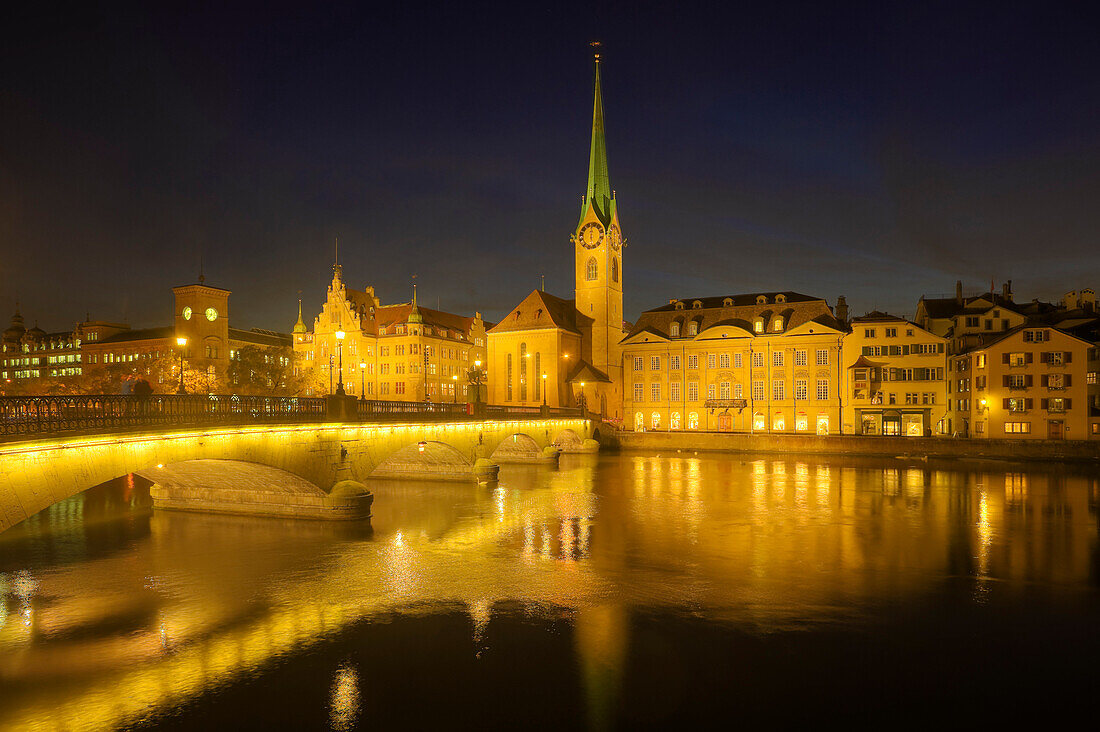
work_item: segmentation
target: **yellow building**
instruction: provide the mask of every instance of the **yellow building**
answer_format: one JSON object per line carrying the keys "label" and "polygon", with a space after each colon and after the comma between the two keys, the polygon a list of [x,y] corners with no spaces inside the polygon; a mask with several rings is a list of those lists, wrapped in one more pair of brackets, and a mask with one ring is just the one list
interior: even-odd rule
{"label": "yellow building", "polygon": [[1087,384],[1088,356],[1093,344],[1051,326],[1027,325],[990,339],[986,342],[951,357],[949,399],[954,410],[954,429],[961,436],[980,438],[1060,439],[1087,439],[1092,436]]}
{"label": "yellow building", "polygon": [[922,436],[950,434],[946,381],[947,361],[947,339],[932,333],[905,319],[879,312],[873,312],[851,320],[851,332],[845,337],[843,346],[847,380],[844,409],[844,430],[848,434]]}
{"label": "yellow building", "polygon": [[629,417],[624,428],[636,430],[705,430],[775,433],[838,433],[841,429],[842,346],[845,328],[824,300],[792,292],[770,292],[672,301],[667,305],[643,312],[629,335],[622,342],[625,380],[624,411]]}
{"label": "yellow building", "polygon": [[489,332],[490,400],[493,404],[571,406],[581,404],[612,422],[622,420],[622,367],[619,343],[623,336],[623,288],[622,253],[625,243],[619,221],[616,199],[609,182],[600,77],[600,59],[597,53],[592,130],[587,189],[582,204],[580,217],[571,240],[574,248],[575,296],[570,300],[535,290]]}
{"label": "yellow building", "polygon": [[342,267],[337,263],[321,312],[314,318],[312,330],[305,325],[299,307],[299,318],[292,333],[294,351],[300,355],[305,368],[313,367],[327,375],[335,394],[342,380],[345,393],[372,399],[402,401],[474,401],[476,395],[468,388],[471,369],[483,369],[486,361],[486,326],[479,312],[470,317],[419,307],[415,292],[411,302],[384,306],[370,285],[361,291],[348,288],[342,278]]}

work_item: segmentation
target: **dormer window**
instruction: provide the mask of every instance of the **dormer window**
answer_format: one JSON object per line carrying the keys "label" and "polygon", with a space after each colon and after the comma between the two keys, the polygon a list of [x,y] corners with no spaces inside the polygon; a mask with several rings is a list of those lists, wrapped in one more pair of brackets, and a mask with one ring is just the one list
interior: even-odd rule
{"label": "dormer window", "polygon": [[775,302],[781,304],[786,302],[786,298],[784,294],[780,293],[778,294],[777,294],[775,298]]}
{"label": "dormer window", "polygon": [[767,299],[765,295],[758,295],[756,299],[756,304],[759,305],[763,305],[767,303]]}
{"label": "dormer window", "polygon": [[670,326],[670,337],[680,337],[680,322],[673,322]]}
{"label": "dormer window", "polygon": [[675,305],[675,309],[678,310],[683,310],[684,308],[684,303],[682,302],[676,302]]}
{"label": "dormer window", "polygon": [[697,300],[693,301],[692,305],[693,309],[701,309],[702,305],[701,301]]}
{"label": "dormer window", "polygon": [[772,329],[775,332],[782,332],[783,328],[783,318],[779,317],[774,319]]}
{"label": "dormer window", "polygon": [[726,297],[723,301],[723,307],[731,307],[733,304],[732,298],[731,298]]}
{"label": "dormer window", "polygon": [[698,322],[693,321],[688,324],[688,336],[694,336],[698,335]]}
{"label": "dormer window", "polygon": [[754,320],[753,327],[754,332],[760,334],[764,332],[764,323],[762,319],[758,318]]}

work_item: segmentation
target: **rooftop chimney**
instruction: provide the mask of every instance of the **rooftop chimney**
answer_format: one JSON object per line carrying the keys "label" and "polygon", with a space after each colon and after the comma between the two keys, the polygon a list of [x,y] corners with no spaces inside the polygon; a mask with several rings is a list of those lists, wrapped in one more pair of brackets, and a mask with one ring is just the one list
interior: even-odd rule
{"label": "rooftop chimney", "polygon": [[962,285],[961,280],[957,280],[956,285],[956,302],[960,305],[964,304],[963,303]]}
{"label": "rooftop chimney", "polygon": [[1012,281],[1008,280],[1002,287],[1002,296],[1004,300],[1008,302],[1012,302],[1013,297],[1012,288]]}

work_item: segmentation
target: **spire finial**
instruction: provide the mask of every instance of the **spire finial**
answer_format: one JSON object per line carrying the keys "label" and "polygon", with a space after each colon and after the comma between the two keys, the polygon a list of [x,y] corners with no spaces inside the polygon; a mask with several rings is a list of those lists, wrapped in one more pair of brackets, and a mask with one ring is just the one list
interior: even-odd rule
{"label": "spire finial", "polygon": [[[293,333],[303,333],[307,332],[307,328],[304,322],[302,312],[302,298],[299,296],[298,303],[299,307],[298,318],[296,323],[293,328]],[[299,289],[299,295],[301,295],[301,291]]]}
{"label": "spire finial", "polygon": [[339,255],[338,241],[338,237],[335,237],[335,255],[334,264],[339,266],[339,260],[338,253]]}
{"label": "spire finial", "polygon": [[590,47],[592,47],[595,63],[599,64],[600,58],[600,50],[602,46],[601,42],[597,40],[589,42]]}
{"label": "spire finial", "polygon": [[205,280],[204,271],[204,261],[202,252],[200,252],[200,272],[198,280],[199,284],[203,284]]}

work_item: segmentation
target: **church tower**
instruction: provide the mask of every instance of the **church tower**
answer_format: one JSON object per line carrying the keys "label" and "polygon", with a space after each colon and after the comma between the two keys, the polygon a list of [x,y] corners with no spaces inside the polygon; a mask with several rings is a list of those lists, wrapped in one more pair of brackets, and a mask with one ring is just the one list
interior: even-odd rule
{"label": "church tower", "polygon": [[582,203],[580,219],[572,239],[575,250],[575,305],[579,315],[578,323],[589,352],[581,354],[592,366],[604,372],[616,387],[621,386],[621,359],[619,343],[623,337],[622,280],[622,252],[624,241],[619,223],[616,200],[609,183],[600,74],[600,54],[595,53],[595,87],[587,190]]}

